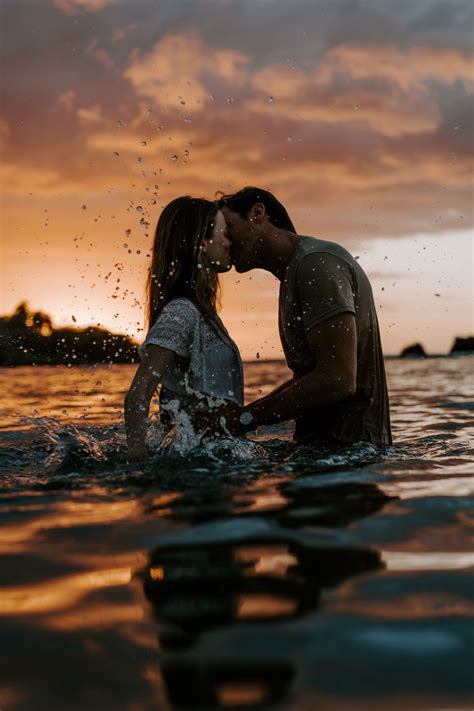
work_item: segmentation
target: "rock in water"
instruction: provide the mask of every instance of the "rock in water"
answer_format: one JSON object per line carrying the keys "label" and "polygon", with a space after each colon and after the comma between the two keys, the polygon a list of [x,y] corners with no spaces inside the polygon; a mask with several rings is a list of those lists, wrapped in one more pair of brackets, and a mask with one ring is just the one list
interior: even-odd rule
{"label": "rock in water", "polygon": [[456,337],[450,352],[452,354],[461,353],[465,353],[474,352],[474,336],[470,336],[465,338],[460,337]]}
{"label": "rock in water", "polygon": [[400,357],[426,357],[425,351],[422,345],[418,343],[408,346],[401,351]]}

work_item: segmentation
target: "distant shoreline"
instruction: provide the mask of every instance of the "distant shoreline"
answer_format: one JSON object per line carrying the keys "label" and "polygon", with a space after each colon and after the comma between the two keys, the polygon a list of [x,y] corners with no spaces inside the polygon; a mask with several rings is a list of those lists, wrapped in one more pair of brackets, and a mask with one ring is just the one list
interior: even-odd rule
{"label": "distant shoreline", "polygon": [[[110,369],[117,366],[124,366],[137,365],[137,362],[82,362],[78,363],[44,363],[34,364],[0,365],[0,370],[8,370],[22,368],[72,368],[76,369],[78,368],[87,369],[97,367],[106,367]],[[426,360],[456,358],[474,356],[474,352],[455,352],[457,353],[437,354],[430,354],[419,357],[410,357],[398,355],[388,354],[384,356],[384,360],[400,360],[409,362]],[[243,360],[243,365],[249,365],[266,364],[264,365],[275,364],[285,366],[287,362],[283,359],[264,359]]]}
{"label": "distant shoreline", "polygon": [[[139,345],[127,335],[113,333],[99,326],[91,326],[84,328],[70,327],[56,328],[48,314],[39,311],[35,312],[31,311],[26,302],[21,302],[12,315],[0,317],[0,368],[37,367],[45,365],[51,367],[63,366],[68,367],[125,364],[135,364],[139,362]],[[404,348],[400,354],[385,354],[387,360],[400,358],[411,360],[431,358],[457,357],[474,353],[474,335],[465,337],[456,337],[450,352],[445,354],[427,354],[419,342]],[[244,361],[248,364],[263,363],[285,364],[284,358],[258,358]]]}

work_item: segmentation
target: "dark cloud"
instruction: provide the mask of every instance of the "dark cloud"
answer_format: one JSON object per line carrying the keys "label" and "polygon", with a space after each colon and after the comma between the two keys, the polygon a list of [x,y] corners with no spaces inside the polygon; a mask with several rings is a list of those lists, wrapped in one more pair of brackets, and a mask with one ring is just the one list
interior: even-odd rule
{"label": "dark cloud", "polygon": [[469,193],[472,150],[472,75],[468,58],[473,20],[473,2],[362,0],[320,1],[184,0],[155,3],[150,1],[58,0],[54,3],[7,2],[3,5],[6,59],[3,81],[4,123],[0,126],[12,192],[39,190],[50,196],[63,192],[105,192],[113,187],[142,193],[143,201],[157,180],[163,198],[193,189],[208,195],[218,188],[234,189],[245,183],[258,183],[275,190],[296,209],[316,210],[326,233],[409,234],[421,227],[428,231],[465,227],[471,214]]}

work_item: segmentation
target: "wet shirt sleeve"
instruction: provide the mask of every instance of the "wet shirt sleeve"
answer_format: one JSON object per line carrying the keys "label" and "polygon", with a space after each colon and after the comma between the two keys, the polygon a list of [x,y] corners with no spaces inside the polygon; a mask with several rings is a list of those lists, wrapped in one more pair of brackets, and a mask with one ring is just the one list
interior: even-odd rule
{"label": "wet shirt sleeve", "polygon": [[306,255],[298,266],[296,277],[296,290],[299,303],[301,309],[304,328],[308,331],[323,322],[332,317],[345,312],[355,313],[355,288],[353,284],[353,276],[349,265],[342,259],[332,254],[324,253]]}
{"label": "wet shirt sleeve", "polygon": [[193,303],[188,300],[177,299],[171,302],[164,307],[156,322],[150,330],[140,350],[141,354],[148,345],[157,345],[168,349],[185,358],[190,358],[196,329],[199,319],[199,312]]}

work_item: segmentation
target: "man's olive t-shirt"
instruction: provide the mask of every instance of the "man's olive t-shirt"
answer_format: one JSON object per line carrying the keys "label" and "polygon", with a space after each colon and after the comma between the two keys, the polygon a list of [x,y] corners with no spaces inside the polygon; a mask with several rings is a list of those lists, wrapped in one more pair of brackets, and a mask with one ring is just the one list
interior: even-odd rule
{"label": "man's olive t-shirt", "polygon": [[300,237],[280,287],[279,314],[280,335],[287,362],[295,377],[299,378],[316,369],[318,365],[309,347],[306,334],[317,325],[339,314],[349,312],[355,315],[357,331],[357,390],[355,396],[337,404],[322,406],[303,412],[296,420],[295,439],[299,441],[336,439],[342,442],[368,441],[378,445],[391,444],[391,435],[388,398],[383,357],[377,317],[371,287],[367,277],[355,259],[342,246],[310,237]]}

